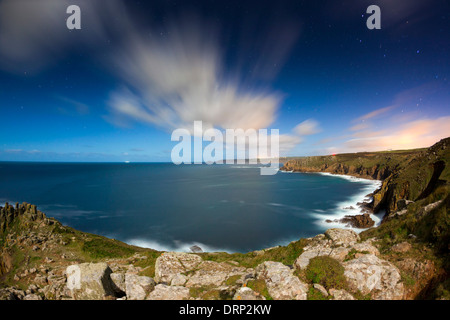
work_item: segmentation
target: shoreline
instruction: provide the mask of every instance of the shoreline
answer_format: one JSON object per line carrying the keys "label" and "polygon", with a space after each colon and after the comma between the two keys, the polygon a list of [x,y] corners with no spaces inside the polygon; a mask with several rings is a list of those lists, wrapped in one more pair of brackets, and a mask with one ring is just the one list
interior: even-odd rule
{"label": "shoreline", "polygon": [[[378,190],[381,185],[382,181],[374,179],[369,179],[358,177],[351,175],[336,174],[325,172],[307,172],[295,171],[291,172],[283,170],[278,170],[282,173],[296,173],[317,174],[335,177],[358,183],[363,182],[370,182],[372,185],[366,188],[358,194],[351,197],[351,200],[346,200],[338,202],[334,210],[339,212],[332,216],[324,211],[310,212],[311,218],[318,220],[311,222],[319,226],[324,230],[318,234],[325,232],[327,229],[334,228],[352,230],[359,234],[364,231],[379,226],[383,219],[377,216],[381,214],[384,215],[384,211],[376,215],[372,210],[362,204],[370,204],[373,200],[373,194]],[[245,253],[223,248],[214,248],[206,244],[197,242],[187,243],[181,243],[175,247],[161,244],[154,240],[141,239],[137,238],[133,239],[118,240],[129,245],[162,252],[171,252],[192,253],[189,247],[198,246],[206,253],[225,252],[229,254],[238,253]],[[359,228],[352,226],[348,226],[348,223],[337,221],[347,216],[356,216],[365,213],[362,209],[366,209],[375,223],[373,227],[367,228]],[[302,237],[291,240],[283,240],[279,242],[274,242],[261,248],[250,251],[248,252],[253,252],[270,249],[276,247],[284,247],[293,241],[297,241],[305,237]],[[4,207],[6,203],[13,204],[18,202],[2,200],[0,207]],[[114,237],[107,235],[96,234],[110,239],[114,239]],[[57,217],[51,217],[58,221]],[[335,221],[326,222],[331,219]],[[372,197],[368,198],[369,194]]]}
{"label": "shoreline", "polygon": [[[374,194],[381,188],[383,181],[371,178],[363,178],[359,176],[353,175],[336,174],[328,172],[312,172],[292,171],[280,170],[281,172],[288,173],[316,174],[341,178],[351,182],[370,182],[371,186],[366,187],[363,191],[352,197],[351,200],[341,201],[336,208],[337,213],[331,217],[325,212],[321,213],[317,212],[312,215],[321,220],[316,223],[325,229],[338,228],[352,230],[358,233],[362,232],[371,228],[378,227],[381,223],[386,211],[382,210],[377,213],[375,213],[372,206],[374,199]],[[374,222],[373,227],[363,228],[358,228],[353,226],[349,226],[348,222],[339,221],[347,216],[357,216],[365,214],[367,212]]]}

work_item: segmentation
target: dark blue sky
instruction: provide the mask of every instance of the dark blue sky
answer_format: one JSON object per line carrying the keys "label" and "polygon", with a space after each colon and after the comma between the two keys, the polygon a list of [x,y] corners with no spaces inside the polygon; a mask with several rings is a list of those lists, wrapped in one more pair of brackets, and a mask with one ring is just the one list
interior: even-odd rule
{"label": "dark blue sky", "polygon": [[[0,4],[0,108],[2,119],[0,130],[0,160],[69,161],[169,161],[171,148],[176,144],[170,141],[171,130],[201,120],[220,129],[235,127],[280,129],[283,155],[305,155],[420,147],[427,146],[450,134],[450,85],[450,3],[443,0],[421,1],[168,1],[110,1],[2,0]],[[77,4],[81,7],[82,29],[69,31],[66,27],[66,9],[69,4]],[[366,9],[372,3],[381,7],[381,30],[368,30]]]}

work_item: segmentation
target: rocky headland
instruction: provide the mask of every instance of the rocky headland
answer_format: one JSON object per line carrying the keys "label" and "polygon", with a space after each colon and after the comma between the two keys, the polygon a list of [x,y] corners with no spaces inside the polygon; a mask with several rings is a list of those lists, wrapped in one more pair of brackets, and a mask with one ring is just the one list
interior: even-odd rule
{"label": "rocky headland", "polygon": [[[48,217],[35,206],[25,203],[0,207],[0,299],[37,300],[78,300],[82,299],[107,300],[198,300],[220,299],[249,300],[349,300],[450,299],[449,270],[449,195],[448,146],[450,139],[446,139],[427,149],[382,153],[371,153],[290,159],[282,170],[294,171],[338,173],[383,180],[383,185],[373,196],[372,210],[387,210],[381,225],[358,234],[351,230],[331,229],[312,238],[298,240],[287,245],[246,253],[202,252],[196,248],[193,253],[163,252],[129,245],[117,240],[82,232],[63,225],[55,219]],[[370,222],[368,212],[356,218],[348,217],[349,223],[367,227]]]}

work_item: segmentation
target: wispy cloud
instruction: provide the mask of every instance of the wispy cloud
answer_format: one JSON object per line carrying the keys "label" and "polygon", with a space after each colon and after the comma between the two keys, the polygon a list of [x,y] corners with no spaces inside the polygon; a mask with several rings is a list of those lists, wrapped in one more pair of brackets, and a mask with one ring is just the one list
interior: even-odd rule
{"label": "wispy cloud", "polygon": [[62,105],[58,106],[57,110],[61,113],[69,115],[86,115],[90,113],[90,109],[89,106],[83,103],[64,96],[59,95],[55,95],[55,98],[63,103]]}
{"label": "wispy cloud", "polygon": [[[364,115],[357,119],[359,121],[363,121],[378,117],[379,116],[395,108],[395,106],[388,106],[390,107],[386,107],[375,110]],[[354,126],[356,127],[353,127],[353,130],[358,130],[358,127]]]}

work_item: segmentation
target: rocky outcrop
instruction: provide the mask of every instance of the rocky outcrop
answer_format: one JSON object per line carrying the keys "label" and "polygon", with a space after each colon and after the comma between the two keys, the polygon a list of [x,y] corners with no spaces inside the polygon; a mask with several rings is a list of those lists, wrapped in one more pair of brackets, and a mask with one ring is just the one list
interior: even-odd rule
{"label": "rocky outcrop", "polygon": [[348,281],[350,286],[354,291],[358,290],[364,295],[371,294],[372,299],[379,300],[397,300],[402,299],[404,292],[404,288],[401,282],[401,278],[399,270],[394,265],[371,254],[367,254],[355,259],[343,263],[345,270],[344,274]]}
{"label": "rocky outcrop", "polygon": [[310,239],[310,243],[304,248],[303,252],[296,260],[294,264],[295,267],[300,270],[304,270],[308,267],[310,259],[320,256],[328,256],[342,262],[346,259],[351,252],[355,252],[355,256],[370,253],[375,255],[379,255],[378,249],[372,245],[372,241],[368,240],[364,242],[356,242],[360,240],[359,235],[352,230],[338,229],[334,228],[326,231],[325,234],[320,234],[315,237]]}
{"label": "rocky outcrop", "polygon": [[279,262],[266,261],[256,268],[257,278],[265,280],[265,282],[270,296],[277,300],[306,300],[307,296],[308,287],[305,283],[301,282],[299,278],[293,275],[293,270]]}
{"label": "rocky outcrop", "polygon": [[351,227],[358,228],[368,228],[373,227],[375,223],[370,216],[370,214],[366,213],[365,214],[352,216],[348,215],[347,215],[339,221],[342,223],[344,223]]}
{"label": "rocky outcrop", "polygon": [[114,296],[114,292],[110,276],[112,272],[108,265],[105,263],[84,263],[82,264],[69,266],[66,270],[67,278],[67,288],[70,290],[73,297],[78,300],[101,300],[106,298],[109,296]]}
{"label": "rocky outcrop", "polygon": [[176,275],[189,272],[195,269],[203,260],[197,255],[193,254],[170,252],[168,253],[163,253],[157,260],[155,266],[155,281],[159,283],[163,283],[170,284],[172,280]]}
{"label": "rocky outcrop", "polygon": [[144,300],[147,296],[155,287],[155,282],[152,278],[144,276],[140,276],[132,274],[127,273],[125,276],[125,289],[127,300]]}
{"label": "rocky outcrop", "polygon": [[152,292],[148,295],[147,300],[186,300],[190,298],[189,289],[185,287],[177,286],[169,286],[162,284],[158,284]]}
{"label": "rocky outcrop", "polygon": [[347,230],[343,229],[333,228],[334,229],[329,229],[325,232],[325,236],[332,241],[333,244],[337,246],[346,246],[351,245],[355,243],[360,240],[360,238],[358,234],[352,230]]}
{"label": "rocky outcrop", "polygon": [[229,278],[234,276],[245,277],[248,273],[248,275],[253,276],[254,272],[252,269],[248,269],[241,267],[231,265],[227,263],[219,263],[211,261],[204,261],[198,266],[198,270],[193,273],[189,278],[186,284],[187,287],[215,286],[220,286]]}

